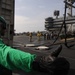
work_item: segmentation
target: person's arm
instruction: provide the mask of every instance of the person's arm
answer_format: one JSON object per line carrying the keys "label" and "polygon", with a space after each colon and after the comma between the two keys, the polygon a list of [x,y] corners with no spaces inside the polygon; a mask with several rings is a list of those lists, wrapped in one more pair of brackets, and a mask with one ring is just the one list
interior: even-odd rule
{"label": "person's arm", "polygon": [[32,68],[31,69],[31,65],[34,60],[36,56],[36,55],[31,54],[26,52],[20,51],[22,50],[15,49],[5,45],[4,48],[3,46],[1,51],[0,49],[1,55],[0,54],[1,58],[0,56],[1,61],[0,64],[7,68],[11,70],[20,69],[25,71],[26,72],[30,72]]}

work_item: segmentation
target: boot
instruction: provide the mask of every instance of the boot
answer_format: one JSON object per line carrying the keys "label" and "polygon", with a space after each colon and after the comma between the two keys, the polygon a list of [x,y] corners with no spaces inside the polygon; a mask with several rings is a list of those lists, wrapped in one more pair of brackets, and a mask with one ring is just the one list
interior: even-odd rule
{"label": "boot", "polygon": [[[62,46],[60,45],[55,51],[51,53],[51,55],[49,54],[50,55],[38,56],[36,57],[35,61],[32,63],[32,69],[36,71],[39,71],[39,72],[48,73],[49,75],[66,75],[68,72],[69,71],[69,67],[70,65],[69,65],[69,62],[64,57],[61,58],[61,57],[57,57],[59,54],[61,52]],[[57,57],[57,58],[56,57]],[[60,72],[59,72],[60,71]]]}

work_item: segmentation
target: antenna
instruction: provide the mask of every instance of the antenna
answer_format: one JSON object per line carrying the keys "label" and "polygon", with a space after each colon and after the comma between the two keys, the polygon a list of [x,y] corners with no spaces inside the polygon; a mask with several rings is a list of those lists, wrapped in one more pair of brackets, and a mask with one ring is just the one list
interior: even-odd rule
{"label": "antenna", "polygon": [[57,19],[60,13],[59,10],[55,10],[54,12],[54,16],[56,16],[56,20]]}

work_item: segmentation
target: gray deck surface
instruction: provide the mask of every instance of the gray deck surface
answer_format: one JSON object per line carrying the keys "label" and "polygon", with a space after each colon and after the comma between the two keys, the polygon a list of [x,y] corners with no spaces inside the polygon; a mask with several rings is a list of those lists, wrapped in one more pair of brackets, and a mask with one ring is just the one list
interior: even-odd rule
{"label": "gray deck surface", "polygon": [[[43,37],[41,37],[41,41],[39,42],[37,41],[37,37],[35,36],[33,37],[32,42],[29,42],[29,37],[24,35],[20,35],[22,36],[14,36],[14,44],[13,42],[14,47],[16,47],[21,50],[32,53],[33,54],[34,53],[38,55],[45,54],[51,54],[49,53],[56,49],[59,44],[58,44],[58,42],[61,42],[59,41],[57,41],[57,43],[57,44],[56,44],[50,47],[52,48],[49,50],[42,50],[44,51],[39,50],[35,50],[35,47],[24,47],[24,45],[29,44],[35,44],[36,45],[45,43],[46,44],[51,44],[53,40],[50,40],[44,41]],[[62,42],[62,45],[63,47],[61,52],[59,56],[64,56],[70,63],[70,70],[68,75],[75,75],[75,46],[74,46],[70,48],[67,48]],[[26,73],[22,71],[17,71],[15,74],[13,71],[13,75],[48,75],[48,74],[36,72]],[[75,43],[74,39],[73,41],[69,43],[69,45],[74,44],[75,44]]]}

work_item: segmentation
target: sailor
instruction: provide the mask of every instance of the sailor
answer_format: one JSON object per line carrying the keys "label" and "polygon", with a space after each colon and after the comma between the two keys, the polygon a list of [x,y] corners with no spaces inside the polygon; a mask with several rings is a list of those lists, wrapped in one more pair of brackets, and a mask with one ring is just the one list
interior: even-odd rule
{"label": "sailor", "polygon": [[[48,73],[50,75],[67,75],[69,70],[70,66],[69,62],[63,57],[58,57],[58,56],[62,49],[62,48],[61,44],[55,51],[50,54],[46,55],[41,55],[39,56],[35,54],[30,54],[32,53],[22,51],[18,49],[15,49],[9,46],[8,46],[5,44],[4,43],[1,38],[0,40],[0,66],[1,64],[0,69],[0,75],[12,75],[12,71],[20,69],[26,72],[28,72],[28,73],[33,71],[42,72]],[[1,22],[4,24],[1,24],[0,25],[0,32],[1,36],[4,36],[5,31],[6,27],[6,23],[5,25],[3,21],[4,21],[3,18]],[[6,74],[9,73],[11,74]]]}
{"label": "sailor", "polygon": [[41,32],[38,31],[37,33],[37,37],[39,38],[37,38],[39,42],[41,39]]}

